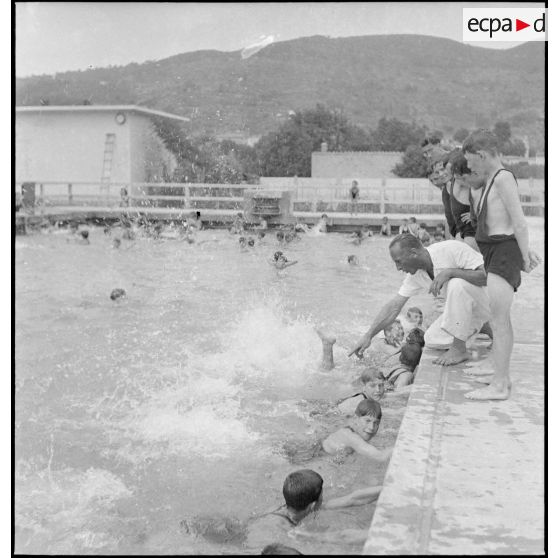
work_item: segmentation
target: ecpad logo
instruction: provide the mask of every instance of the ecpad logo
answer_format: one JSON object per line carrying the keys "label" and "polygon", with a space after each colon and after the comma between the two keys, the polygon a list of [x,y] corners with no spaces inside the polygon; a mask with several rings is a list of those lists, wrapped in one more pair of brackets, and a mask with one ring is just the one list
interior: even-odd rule
{"label": "ecpad logo", "polygon": [[537,8],[511,8],[463,8],[463,42],[478,41],[547,41],[546,10]]}

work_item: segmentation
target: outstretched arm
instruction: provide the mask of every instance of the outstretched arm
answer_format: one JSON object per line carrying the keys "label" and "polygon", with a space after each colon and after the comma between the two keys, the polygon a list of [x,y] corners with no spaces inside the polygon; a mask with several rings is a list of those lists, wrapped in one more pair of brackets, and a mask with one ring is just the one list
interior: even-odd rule
{"label": "outstretched arm", "polygon": [[370,328],[354,347],[348,356],[355,354],[360,358],[362,358],[364,351],[369,347],[374,336],[375,336],[389,325],[396,319],[404,305],[408,300],[409,298],[396,294],[389,302],[385,304],[379,312]]}
{"label": "outstretched arm", "polygon": [[335,509],[358,506],[368,504],[377,500],[382,489],[382,486],[374,486],[356,490],[346,495],[330,499],[323,503],[322,506],[325,509]]}
{"label": "outstretched arm", "polygon": [[354,434],[354,437],[351,437],[349,445],[355,452],[377,461],[383,461],[389,458],[392,452],[392,448],[390,448],[383,450],[378,449],[361,438],[356,434]]}

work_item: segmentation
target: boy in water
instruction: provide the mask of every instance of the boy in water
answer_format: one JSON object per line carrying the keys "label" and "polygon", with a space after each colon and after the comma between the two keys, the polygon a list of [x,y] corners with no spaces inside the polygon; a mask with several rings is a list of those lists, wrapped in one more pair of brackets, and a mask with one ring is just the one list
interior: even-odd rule
{"label": "boy in water", "polygon": [[409,224],[408,225],[409,221],[407,218],[404,218],[399,228],[399,234],[410,233]]}
{"label": "boy in water", "polygon": [[390,237],[391,235],[391,226],[388,221],[388,217],[384,216],[382,219],[382,224],[380,230],[380,235]]}
{"label": "boy in water", "polygon": [[381,451],[368,443],[371,438],[376,435],[381,421],[381,407],[379,403],[372,399],[365,399],[358,404],[355,411],[354,418],[351,425],[342,428],[326,437],[322,442],[322,447],[325,452],[329,454],[336,454],[341,451],[349,454],[355,452],[375,460],[383,461],[389,458],[392,452],[391,448]]}
{"label": "boy in water", "polygon": [[270,262],[276,269],[281,270],[285,268],[296,264],[299,261],[289,261],[286,257],[280,250],[274,253],[273,261]]}
{"label": "boy in water", "polygon": [[349,255],[347,259],[349,265],[357,266],[358,264],[358,259],[356,255]]}
{"label": "boy in water", "polygon": [[87,230],[83,230],[79,232],[79,236],[75,239],[75,243],[82,245],[88,245],[90,244],[89,237],[89,231]]}
{"label": "boy in water", "polygon": [[406,317],[410,324],[413,324],[413,327],[421,328],[423,321],[423,314],[420,308],[416,307],[410,307],[407,312]]}
{"label": "boy in water", "polygon": [[422,354],[422,348],[417,344],[406,344],[402,346],[398,365],[384,373],[383,375],[387,384],[396,390],[401,387],[407,386],[413,382],[415,369],[419,362]]}
{"label": "boy in water", "polygon": [[[291,542],[288,536],[288,532],[301,523],[304,518],[320,509],[338,509],[368,504],[376,500],[381,492],[381,486],[374,486],[356,490],[345,496],[337,497],[323,502],[323,478],[317,473],[310,469],[301,469],[289,474],[285,480],[283,487],[283,493],[285,504],[270,512],[261,515],[250,522],[247,529],[247,546],[254,549],[258,549],[267,544],[270,539],[279,542]],[[354,530],[346,530],[337,533],[350,536]]]}
{"label": "boy in water", "polygon": [[[472,172],[484,178],[486,185],[479,191],[473,192],[477,224],[475,238],[483,258],[487,274],[487,285],[490,308],[490,324],[493,330],[492,356],[494,371],[493,379],[488,386],[465,394],[466,398],[478,400],[504,400],[510,397],[511,385],[509,369],[514,340],[510,313],[514,295],[521,283],[521,270],[529,274],[541,261],[540,257],[530,248],[528,228],[519,197],[517,182],[513,173],[503,167],[498,150],[498,138],[489,130],[478,130],[470,135],[463,143],[463,150],[468,165]],[[478,192],[478,200],[474,195]]]}
{"label": "boy in water", "polygon": [[368,369],[361,374],[360,379],[362,386],[362,391],[341,399],[336,404],[339,411],[346,415],[350,416],[354,414],[359,403],[368,399],[378,401],[385,395],[385,390],[384,381],[379,372],[373,369]]}

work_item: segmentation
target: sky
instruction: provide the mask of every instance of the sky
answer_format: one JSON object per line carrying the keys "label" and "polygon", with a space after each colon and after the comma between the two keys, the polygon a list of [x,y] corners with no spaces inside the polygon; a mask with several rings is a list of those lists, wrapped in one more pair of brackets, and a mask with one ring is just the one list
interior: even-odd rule
{"label": "sky", "polygon": [[[269,3],[178,3],[16,2],[16,76],[21,77],[37,74],[52,74],[57,72],[162,59],[180,53],[209,49],[224,51],[237,51],[261,41],[283,41],[305,36],[320,35],[335,37],[403,33],[430,35],[462,41],[462,7],[502,7],[510,4],[486,3],[433,2],[399,3],[395,2]],[[473,43],[496,48],[508,48],[521,43],[493,43]],[[513,7],[536,7],[541,4],[525,3]]]}

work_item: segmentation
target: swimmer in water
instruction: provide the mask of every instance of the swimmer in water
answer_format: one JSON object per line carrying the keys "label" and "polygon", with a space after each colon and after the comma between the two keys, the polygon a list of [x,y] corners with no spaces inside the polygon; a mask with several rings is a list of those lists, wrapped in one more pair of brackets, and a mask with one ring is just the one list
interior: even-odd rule
{"label": "swimmer in water", "polygon": [[[323,478],[316,472],[310,469],[302,469],[290,473],[286,478],[283,485],[284,504],[251,520],[247,527],[247,533],[246,546],[251,549],[260,549],[272,540],[281,543],[293,543],[288,533],[297,526],[309,515],[322,509],[340,509],[368,504],[376,501],[381,491],[382,486],[374,486],[356,490],[344,496],[329,499],[324,502],[323,491]],[[355,530],[350,529],[336,532],[337,536],[344,536],[347,541]]]}
{"label": "swimmer in water", "polygon": [[275,252],[272,262],[271,260],[270,264],[274,266],[276,269],[281,270],[296,264],[299,261],[289,261],[284,254],[280,251]]}
{"label": "swimmer in water", "polygon": [[399,319],[397,319],[384,329],[384,334],[385,342],[390,345],[395,347],[399,347],[403,341],[405,334],[404,329]]}
{"label": "swimmer in water", "polygon": [[[82,230],[74,241],[75,241],[76,244],[84,245],[88,245],[90,244],[89,237],[89,231],[87,230]],[[69,240],[71,239],[66,239]]]}
{"label": "swimmer in water", "polygon": [[384,450],[380,450],[368,443],[371,438],[376,435],[381,421],[382,414],[380,405],[377,401],[370,399],[365,399],[358,404],[355,410],[354,418],[351,425],[342,428],[326,437],[322,442],[322,447],[325,452],[329,454],[335,454],[341,451],[348,453],[357,453],[375,460],[383,461],[389,458],[392,452],[391,448]]}
{"label": "swimmer in water", "polygon": [[384,378],[388,386],[395,390],[413,383],[415,369],[419,363],[422,353],[422,349],[419,344],[404,344],[401,349],[399,360],[399,364],[387,371],[383,373]]}
{"label": "swimmer in water", "polygon": [[119,249],[121,245],[121,241],[120,238],[114,238],[112,243],[112,247],[115,249]]}
{"label": "swimmer in water", "polygon": [[111,300],[116,301],[126,297],[126,292],[124,289],[120,288],[116,288],[114,289],[113,289],[110,295]]}
{"label": "swimmer in water", "polygon": [[242,252],[247,250],[247,240],[244,236],[240,236],[238,240],[239,246]]}
{"label": "swimmer in water", "polygon": [[253,247],[255,246],[255,242],[254,238],[249,238],[247,242],[247,243],[249,247]]}
{"label": "swimmer in water", "polygon": [[279,243],[282,244],[283,244],[285,240],[285,236],[284,232],[280,231],[279,230],[276,234],[276,237]]}
{"label": "swimmer in water", "polygon": [[356,255],[349,255],[347,259],[349,265],[357,266],[359,264],[358,259]]}
{"label": "swimmer in water", "polygon": [[378,401],[385,395],[385,387],[383,378],[379,370],[371,369],[367,369],[361,374],[360,379],[362,386],[362,391],[352,394],[337,401],[336,405],[339,411],[348,416],[354,415],[356,408],[360,402],[369,399]]}

